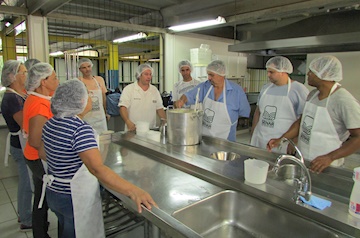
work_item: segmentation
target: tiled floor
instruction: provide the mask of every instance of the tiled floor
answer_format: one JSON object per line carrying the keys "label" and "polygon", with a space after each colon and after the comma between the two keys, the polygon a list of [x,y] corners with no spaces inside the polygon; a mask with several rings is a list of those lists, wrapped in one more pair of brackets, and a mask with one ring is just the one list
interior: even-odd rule
{"label": "tiled floor", "polygon": [[[0,238],[28,238],[33,237],[31,232],[19,232],[19,225],[17,221],[17,196],[18,176],[17,167],[10,155],[9,160],[9,166],[5,167],[3,162],[5,147],[5,143],[8,130],[3,128],[0,131]],[[57,238],[57,219],[54,213],[49,210],[49,220],[50,224],[49,231],[49,235],[53,238]]]}

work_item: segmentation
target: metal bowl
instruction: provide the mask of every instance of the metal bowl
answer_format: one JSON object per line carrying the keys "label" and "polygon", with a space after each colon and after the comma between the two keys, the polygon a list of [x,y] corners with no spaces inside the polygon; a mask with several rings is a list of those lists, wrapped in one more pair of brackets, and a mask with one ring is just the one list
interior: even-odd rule
{"label": "metal bowl", "polygon": [[277,175],[280,178],[285,180],[299,178],[297,179],[301,178],[302,174],[301,168],[297,165],[293,164],[284,164],[286,165],[281,165],[278,170]]}
{"label": "metal bowl", "polygon": [[232,152],[220,151],[212,153],[210,155],[211,158],[222,161],[232,161],[236,159],[239,159],[240,157],[240,155],[236,153]]}

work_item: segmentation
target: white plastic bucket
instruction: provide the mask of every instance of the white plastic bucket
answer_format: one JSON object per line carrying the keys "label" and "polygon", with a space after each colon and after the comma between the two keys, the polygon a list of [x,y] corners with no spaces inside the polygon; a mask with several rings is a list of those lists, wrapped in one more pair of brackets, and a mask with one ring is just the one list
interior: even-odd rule
{"label": "white plastic bucket", "polygon": [[250,183],[257,184],[262,184],[266,182],[267,174],[268,173],[269,163],[266,162],[261,160],[253,159],[248,159],[244,161],[244,172],[245,180]]}

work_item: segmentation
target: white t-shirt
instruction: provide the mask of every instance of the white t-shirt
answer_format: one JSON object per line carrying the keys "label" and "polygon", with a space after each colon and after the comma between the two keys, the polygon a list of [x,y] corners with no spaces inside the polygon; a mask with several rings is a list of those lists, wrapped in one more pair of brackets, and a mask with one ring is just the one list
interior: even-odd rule
{"label": "white t-shirt", "polygon": [[[302,84],[296,81],[292,81],[291,84],[290,90],[288,96],[292,104],[297,117],[297,118],[302,114],[306,100],[307,97],[309,93],[309,90]],[[285,85],[272,87],[265,93],[268,95],[283,96],[287,95],[288,90],[288,86],[286,83]],[[269,84],[264,85],[260,92],[258,99],[257,104],[258,105],[260,99],[264,92],[268,87],[272,85],[272,83],[267,83]]]}
{"label": "white t-shirt", "polygon": [[174,84],[174,89],[173,91],[172,100],[175,101],[179,100],[182,95],[198,85],[198,84],[202,83],[199,80],[193,79],[192,80],[188,82],[184,82],[183,80],[179,81]]}
{"label": "white t-shirt", "polygon": [[[330,100],[327,106],[328,111],[333,123],[336,130],[339,136],[339,139],[344,142],[348,138],[350,134],[348,129],[353,129],[360,128],[360,106],[359,101],[356,100],[347,90],[343,88],[339,88],[330,96]],[[328,97],[320,101],[316,96],[311,102],[318,106],[325,107]],[[317,89],[315,89],[309,93],[308,100],[313,96]]]}
{"label": "white t-shirt", "polygon": [[123,91],[120,98],[118,106],[125,106],[128,111],[129,118],[132,122],[136,124],[136,122],[141,121],[145,121],[150,123],[150,128],[156,127],[156,110],[163,108],[162,99],[160,93],[156,87],[152,85],[150,85],[149,89],[145,91],[139,86],[137,81],[126,86]]}

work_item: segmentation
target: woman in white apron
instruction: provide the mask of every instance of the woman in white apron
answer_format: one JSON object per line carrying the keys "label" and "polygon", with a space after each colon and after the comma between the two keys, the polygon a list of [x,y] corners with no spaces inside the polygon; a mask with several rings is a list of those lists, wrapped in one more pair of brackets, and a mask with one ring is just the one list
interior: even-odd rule
{"label": "woman in white apron", "polygon": [[19,217],[21,231],[29,231],[32,227],[32,196],[31,181],[26,164],[22,149],[24,146],[22,143],[24,139],[21,132],[23,117],[23,105],[26,97],[25,90],[25,82],[27,74],[27,71],[24,65],[20,61],[10,60],[5,63],[2,71],[1,80],[1,84],[7,88],[1,104],[1,110],[10,132],[8,135],[6,143],[4,163],[6,167],[8,163],[8,157],[10,152],[17,165],[18,169],[19,179],[17,195],[17,203],[18,207],[17,210]]}
{"label": "woman in white apron", "polygon": [[[156,204],[149,194],[118,176],[110,169],[103,165],[101,155],[95,138],[93,129],[87,123],[82,120],[83,115],[90,111],[92,105],[86,88],[79,80],[73,79],[61,84],[55,93],[51,101],[54,116],[44,125],[43,134],[44,147],[48,164],[48,172],[44,177],[43,195],[38,207],[41,207],[44,197],[45,187],[47,184],[46,193],[46,197],[49,207],[57,215],[59,223],[58,230],[58,238],[85,238],[94,237],[98,238],[105,237],[101,200],[98,179],[107,187],[117,192],[127,195],[136,202],[139,212],[141,212],[141,203],[149,209]],[[61,141],[56,139],[61,137]]]}
{"label": "woman in white apron", "polygon": [[26,162],[33,174],[34,191],[33,210],[33,237],[49,237],[48,232],[49,227],[48,218],[48,208],[46,202],[42,209],[38,209],[37,204],[40,199],[42,187],[42,178],[45,172],[45,165],[39,156],[39,151],[41,144],[42,128],[46,121],[50,119],[53,116],[50,108],[50,97],[59,85],[59,81],[53,68],[49,63],[38,63],[31,67],[28,73],[28,77],[25,86],[29,94],[25,102],[23,112],[23,129],[27,136],[27,140],[24,151]]}
{"label": "woman in white apron", "polygon": [[93,64],[89,59],[84,58],[79,61],[79,69],[84,76],[79,78],[86,86],[90,95],[92,103],[92,109],[83,119],[88,123],[94,128],[98,135],[100,135],[105,131],[107,131],[107,124],[105,108],[106,98],[104,95],[105,85],[103,85],[104,89],[97,80],[92,74],[92,68]]}

